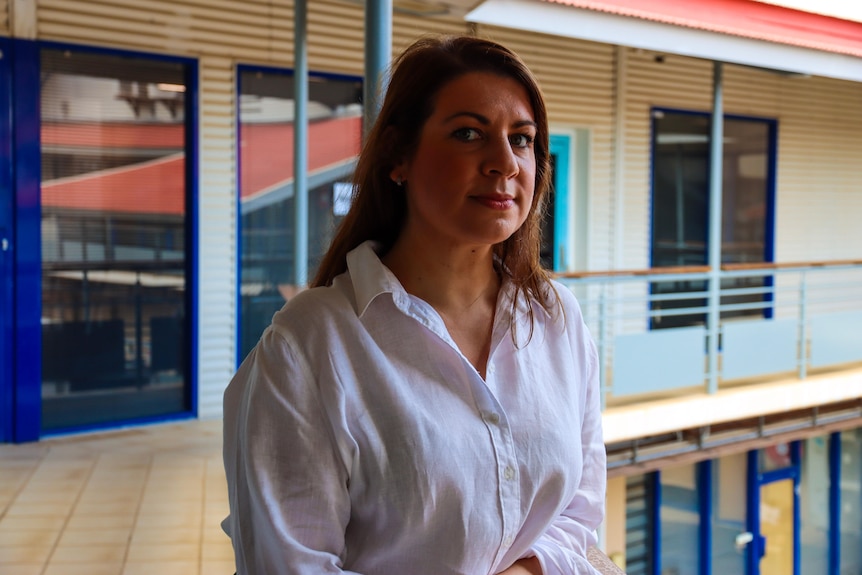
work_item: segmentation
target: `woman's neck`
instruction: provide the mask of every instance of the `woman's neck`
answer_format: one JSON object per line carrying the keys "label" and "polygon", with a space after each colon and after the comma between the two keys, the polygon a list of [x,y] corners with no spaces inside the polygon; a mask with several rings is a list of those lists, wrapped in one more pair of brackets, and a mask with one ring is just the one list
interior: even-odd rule
{"label": "woman's neck", "polygon": [[471,247],[436,245],[420,245],[401,238],[383,258],[383,263],[393,272],[407,292],[426,301],[441,313],[454,314],[465,312],[480,304],[486,308],[490,305],[493,311],[500,285],[500,278],[494,267],[492,246]]}

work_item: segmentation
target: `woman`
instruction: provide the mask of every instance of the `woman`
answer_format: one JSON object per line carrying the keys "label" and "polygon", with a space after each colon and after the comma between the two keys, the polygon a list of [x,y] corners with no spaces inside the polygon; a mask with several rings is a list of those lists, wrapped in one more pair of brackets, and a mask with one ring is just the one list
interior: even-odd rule
{"label": "woman", "polygon": [[514,53],[495,43],[471,37],[421,39],[396,60],[384,103],[355,170],[355,198],[311,288],[291,300],[276,316],[225,392],[224,451],[231,513],[223,525],[233,542],[239,574],[491,575],[596,573],[584,557],[603,515],[605,478],[596,353],[571,292],[551,282],[538,263],[541,206],[549,181],[548,127],[544,101],[532,74]]}

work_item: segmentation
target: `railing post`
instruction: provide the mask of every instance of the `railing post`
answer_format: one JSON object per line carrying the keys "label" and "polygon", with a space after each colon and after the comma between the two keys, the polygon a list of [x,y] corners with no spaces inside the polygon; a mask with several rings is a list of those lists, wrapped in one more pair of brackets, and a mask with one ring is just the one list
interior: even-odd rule
{"label": "railing post", "polygon": [[294,7],[294,209],[294,236],[293,240],[294,256],[294,285],[301,289],[308,284],[308,163],[308,122],[309,78],[307,32],[307,0],[296,0]]}
{"label": "railing post", "polygon": [[799,306],[799,335],[798,350],[799,355],[798,374],[800,379],[805,379],[807,375],[807,273],[804,269],[801,273],[799,292],[800,303]]}
{"label": "railing post", "polygon": [[708,261],[710,268],[709,275],[708,318],[707,322],[708,334],[708,393],[716,393],[718,389],[718,368],[720,308],[722,232],[723,174],[723,77],[723,66],[721,62],[714,62],[713,107],[710,143],[710,195]]}
{"label": "railing post", "polygon": [[608,342],[608,321],[607,317],[608,311],[607,295],[608,283],[603,281],[599,298],[599,338],[598,349],[600,368],[599,366],[601,408],[603,412],[606,406],[607,384],[607,378],[606,374],[607,366]]}

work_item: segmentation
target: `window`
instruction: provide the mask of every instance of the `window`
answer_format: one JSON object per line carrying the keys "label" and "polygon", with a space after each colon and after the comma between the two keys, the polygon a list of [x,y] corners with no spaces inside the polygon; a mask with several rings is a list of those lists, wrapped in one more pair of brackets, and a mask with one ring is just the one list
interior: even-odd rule
{"label": "window", "polygon": [[[289,73],[242,68],[240,72],[239,136],[240,140],[240,319],[239,358],[243,359],[255,344],[277,310],[302,287],[295,282],[294,237],[293,133],[294,93],[293,77]],[[360,148],[362,134],[361,83],[358,79],[317,75],[311,77],[309,85],[308,214],[308,275],[311,280],[344,212],[342,199],[349,185]]]}
{"label": "window", "polygon": [[[653,267],[676,266],[702,266],[708,263],[710,151],[710,115],[656,110],[653,115],[653,188],[651,259]],[[773,184],[771,159],[774,155],[775,123],[767,120],[726,117],[724,123],[723,168],[722,263],[768,262],[772,259],[771,229]],[[665,295],[683,292],[704,292],[707,287],[705,281],[654,282],[652,293]],[[660,315],[651,321],[654,328],[674,327],[705,323],[704,314]],[[689,308],[705,305],[705,299],[701,296],[654,302],[653,309]],[[761,277],[722,281],[722,289],[762,287],[766,285]],[[721,304],[751,303],[765,300],[763,294],[724,296]],[[721,313],[723,318],[739,315],[764,315],[763,308]]]}
{"label": "window", "polygon": [[698,575],[698,565],[700,514],[696,476],[696,468],[694,464],[676,467],[664,468],[660,471],[661,486],[661,505],[660,509],[661,533],[661,575]]}
{"label": "window", "polygon": [[190,411],[188,368],[187,232],[187,114],[190,64],[179,61],[74,50],[43,49],[41,53],[41,107],[42,377],[42,429],[51,430]]}

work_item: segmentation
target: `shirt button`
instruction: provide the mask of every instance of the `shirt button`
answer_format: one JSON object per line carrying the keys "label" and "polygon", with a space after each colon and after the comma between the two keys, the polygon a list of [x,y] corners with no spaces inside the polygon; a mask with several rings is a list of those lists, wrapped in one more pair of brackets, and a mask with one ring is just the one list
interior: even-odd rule
{"label": "shirt button", "polygon": [[504,476],[506,480],[511,480],[513,479],[515,475],[515,471],[511,466],[507,466],[504,471]]}
{"label": "shirt button", "polygon": [[491,424],[493,425],[497,425],[500,421],[500,416],[496,413],[490,412],[486,414],[486,421]]}
{"label": "shirt button", "polygon": [[511,546],[513,543],[513,537],[509,536],[505,538],[504,542],[503,542],[505,547],[511,547]]}

